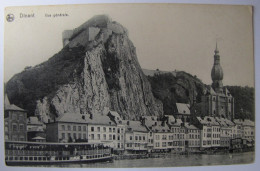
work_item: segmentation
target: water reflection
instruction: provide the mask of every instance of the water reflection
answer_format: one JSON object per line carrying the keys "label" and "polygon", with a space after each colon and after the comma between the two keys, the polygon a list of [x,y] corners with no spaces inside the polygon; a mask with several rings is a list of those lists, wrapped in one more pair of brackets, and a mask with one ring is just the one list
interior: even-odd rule
{"label": "water reflection", "polygon": [[98,163],[76,164],[70,164],[54,165],[51,167],[68,167],[97,168],[122,168],[145,167],[166,167],[189,166],[196,166],[219,165],[223,165],[244,164],[248,164],[254,162],[255,154],[254,152],[245,152],[245,153],[223,154],[211,155],[203,154],[197,155],[199,154],[193,155],[173,155],[163,158],[154,158],[144,159],[122,160],[115,160],[112,162]]}

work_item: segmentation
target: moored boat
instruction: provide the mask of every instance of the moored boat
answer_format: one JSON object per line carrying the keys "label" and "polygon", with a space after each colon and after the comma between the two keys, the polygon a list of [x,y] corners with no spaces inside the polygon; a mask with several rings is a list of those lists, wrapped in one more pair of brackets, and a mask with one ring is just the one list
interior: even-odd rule
{"label": "moored boat", "polygon": [[112,161],[111,148],[102,144],[78,143],[47,143],[40,142],[42,143],[36,142],[14,142],[8,141],[4,143],[6,147],[5,155],[5,159],[6,165],[18,165],[16,166],[22,165],[45,164],[68,163],[84,163],[91,162]]}

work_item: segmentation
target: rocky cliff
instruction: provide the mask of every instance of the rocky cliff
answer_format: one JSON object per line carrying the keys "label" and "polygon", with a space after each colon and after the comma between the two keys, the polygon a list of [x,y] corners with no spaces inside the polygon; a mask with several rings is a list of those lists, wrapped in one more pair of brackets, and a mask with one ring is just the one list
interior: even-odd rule
{"label": "rocky cliff", "polygon": [[[187,103],[191,104],[192,107],[195,100],[196,104],[201,102],[201,97],[206,87],[203,82],[194,76],[190,75],[190,74],[183,71],[175,71],[171,72],[161,71],[144,70],[152,86],[152,91],[155,97],[163,102],[163,104],[164,114],[168,115],[174,113],[174,106],[176,102],[181,103]],[[198,109],[200,110],[199,106]]]}
{"label": "rocky cliff", "polygon": [[[205,90],[210,88],[210,85],[206,85],[199,79],[197,77],[183,71],[174,71],[170,72],[157,70],[150,70],[144,69],[144,72],[147,76],[150,82],[152,87],[152,91],[155,97],[163,102],[164,114],[170,114],[174,113],[174,105],[176,102],[181,103],[189,103],[193,108],[200,117],[201,111],[201,98],[205,91]],[[234,111],[235,109],[235,118],[244,119],[248,119],[255,120],[255,99],[254,95],[255,91],[253,87],[230,86],[226,86],[235,100]],[[194,101],[196,102],[194,105]]]}
{"label": "rocky cliff", "polygon": [[94,17],[79,27],[70,31],[63,40],[64,48],[47,61],[34,67],[28,67],[22,72],[10,79],[6,85],[6,90],[11,102],[27,110],[30,115],[46,115],[45,119],[56,117],[63,113],[81,113],[102,114],[104,110],[108,108],[119,112],[124,118],[131,119],[136,119],[143,115],[163,115],[163,104],[153,96],[150,84],[146,77],[143,73],[138,61],[134,45],[129,39],[127,30],[120,24],[111,20],[109,17],[103,15]]}

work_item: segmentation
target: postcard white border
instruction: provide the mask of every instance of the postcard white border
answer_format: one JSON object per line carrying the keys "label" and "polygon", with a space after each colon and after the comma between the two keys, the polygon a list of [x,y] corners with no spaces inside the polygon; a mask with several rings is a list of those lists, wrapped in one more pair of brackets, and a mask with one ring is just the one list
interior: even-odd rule
{"label": "postcard white border", "polygon": [[[3,71],[4,73],[3,65],[4,45],[3,47],[4,35],[4,8],[10,6],[24,6],[47,5],[77,4],[100,3],[181,3],[204,4],[221,4],[244,5],[254,5],[254,44],[255,68],[255,90],[256,100],[255,98],[256,106],[256,155],[254,164],[240,165],[218,166],[187,167],[161,168],[142,168],[116,169],[119,170],[123,170],[128,171],[133,170],[154,171],[159,169],[164,171],[177,170],[184,170],[186,171],[191,170],[200,171],[207,170],[220,171],[218,170],[227,171],[233,170],[240,171],[248,170],[252,171],[259,170],[260,166],[260,152],[258,142],[260,142],[259,128],[260,118],[258,114],[260,110],[260,106],[258,105],[260,94],[259,88],[260,82],[260,68],[256,66],[260,66],[260,0],[195,0],[162,0],[164,1],[156,0],[108,0],[110,1],[102,0],[56,0],[58,1],[47,0],[43,1],[27,0],[19,1],[21,0],[14,0],[10,1],[1,1],[0,4],[0,54],[0,108],[1,115],[0,128],[0,170],[3,171],[17,171],[15,170],[24,171],[45,170],[50,170],[61,171],[65,169],[68,170],[73,170],[77,169],[81,170],[86,168],[44,168],[34,167],[30,168],[26,167],[6,167],[4,163],[4,143],[3,110]],[[93,169],[87,168],[88,170],[103,170],[104,168]],[[106,170],[113,170],[116,168],[108,168]]]}

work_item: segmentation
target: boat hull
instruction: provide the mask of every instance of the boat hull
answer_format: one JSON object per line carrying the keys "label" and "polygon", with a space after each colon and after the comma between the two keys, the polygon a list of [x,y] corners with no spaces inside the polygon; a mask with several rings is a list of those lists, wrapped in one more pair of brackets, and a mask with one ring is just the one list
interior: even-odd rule
{"label": "boat hull", "polygon": [[55,161],[57,160],[51,161],[6,161],[6,165],[9,166],[18,166],[35,165],[48,165],[57,164],[78,163],[86,163],[103,162],[112,161],[113,159],[113,157],[111,156],[106,156],[108,157],[95,158],[91,159],[87,159],[71,160],[63,160]]}

